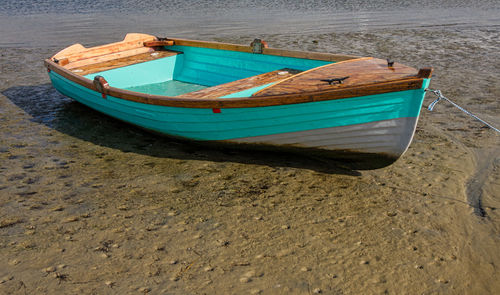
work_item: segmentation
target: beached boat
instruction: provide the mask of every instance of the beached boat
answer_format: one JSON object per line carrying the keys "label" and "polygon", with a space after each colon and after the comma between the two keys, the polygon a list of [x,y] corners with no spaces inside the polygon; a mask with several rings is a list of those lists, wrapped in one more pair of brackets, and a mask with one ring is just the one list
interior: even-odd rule
{"label": "beached boat", "polygon": [[308,151],[320,151],[335,155],[371,155],[395,160],[407,150],[413,136],[424,97],[432,72],[431,68],[416,69],[402,64],[375,58],[268,48],[266,43],[257,39],[249,46],[179,39],[158,38],[150,35],[130,33],[123,41],[90,48],[77,44],[64,49],[45,61],[53,85],[61,93],[105,114],[152,131],[196,141],[209,141],[289,148]]}

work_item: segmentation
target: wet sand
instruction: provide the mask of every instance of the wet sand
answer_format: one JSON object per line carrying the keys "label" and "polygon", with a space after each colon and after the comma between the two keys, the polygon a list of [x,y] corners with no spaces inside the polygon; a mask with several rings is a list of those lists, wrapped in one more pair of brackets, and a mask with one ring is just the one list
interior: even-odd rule
{"label": "wet sand", "polygon": [[[423,109],[414,140],[406,154],[392,165],[382,169],[357,171],[333,161],[291,154],[213,149],[159,137],[106,117],[60,95],[50,85],[41,61],[58,49],[1,48],[0,68],[0,257],[0,294],[295,294],[493,294],[500,289],[500,150],[500,137],[441,101],[432,114]],[[498,32],[454,34],[424,30],[405,40],[406,32],[349,33],[317,35],[310,44],[293,43],[293,37],[267,35],[263,37],[275,47],[393,57],[399,61],[416,66],[433,65],[437,73],[432,85],[441,89],[446,95],[498,125],[500,87],[498,83]],[[234,40],[219,40],[247,44],[252,37],[244,36]],[[389,45],[405,43],[402,49]],[[435,45],[436,38],[447,42]],[[424,106],[433,101],[428,95]],[[466,78],[470,83],[458,86]],[[458,61],[463,54],[470,58]]]}

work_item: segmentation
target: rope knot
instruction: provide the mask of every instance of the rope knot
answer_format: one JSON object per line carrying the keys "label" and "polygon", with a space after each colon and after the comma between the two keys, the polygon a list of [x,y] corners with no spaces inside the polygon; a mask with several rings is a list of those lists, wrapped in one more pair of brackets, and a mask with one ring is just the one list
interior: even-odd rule
{"label": "rope knot", "polygon": [[432,112],[435,106],[443,97],[443,96],[440,90],[432,90],[427,88],[425,91],[429,91],[433,93],[433,94],[437,96],[437,99],[435,100],[430,104],[429,103],[428,110]]}
{"label": "rope knot", "polygon": [[438,102],[442,99],[447,101],[454,106],[466,114],[479,121],[495,131],[499,133],[500,133],[500,130],[487,122],[478,117],[462,107],[458,105],[449,99],[442,95],[441,91],[439,90],[434,90],[427,88],[426,87],[425,91],[430,92],[437,96],[437,99],[430,104],[429,103],[428,109],[429,111],[433,111],[433,109]]}

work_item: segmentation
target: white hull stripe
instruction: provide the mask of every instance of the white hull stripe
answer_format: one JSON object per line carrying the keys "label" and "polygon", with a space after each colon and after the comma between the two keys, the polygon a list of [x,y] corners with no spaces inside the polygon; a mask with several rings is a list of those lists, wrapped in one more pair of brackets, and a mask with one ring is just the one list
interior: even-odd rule
{"label": "white hull stripe", "polygon": [[305,131],[293,132],[251,137],[232,139],[231,142],[260,144],[281,145],[299,147],[316,148],[328,150],[346,150],[365,153],[381,153],[398,157],[402,155],[407,149],[413,137],[418,118],[416,117],[407,117],[353,125],[318,129]]}

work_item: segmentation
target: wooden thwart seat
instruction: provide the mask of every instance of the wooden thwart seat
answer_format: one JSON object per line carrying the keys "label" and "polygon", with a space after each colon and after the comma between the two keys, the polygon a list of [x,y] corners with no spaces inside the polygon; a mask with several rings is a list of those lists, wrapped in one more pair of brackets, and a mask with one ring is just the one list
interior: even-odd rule
{"label": "wooden thwart seat", "polygon": [[[87,48],[80,44],[75,44],[59,52],[51,58],[53,61],[76,74],[81,75],[85,75],[121,67],[179,54],[181,52],[167,51],[159,45],[165,45],[166,41],[157,41],[156,37],[150,35],[134,33],[129,33],[122,41],[95,47]],[[158,48],[154,47],[158,45]]]}
{"label": "wooden thwart seat", "polygon": [[269,72],[239,80],[207,88],[201,90],[183,94],[176,97],[185,98],[217,98],[221,97],[248,89],[264,85],[271,83],[280,81],[291,77],[302,71],[291,69],[283,69]]}
{"label": "wooden thwart seat", "polygon": [[167,51],[154,51],[150,52],[142,53],[136,55],[128,56],[123,57],[85,65],[77,67],[69,67],[70,70],[76,74],[81,75],[85,75],[104,71],[112,69],[126,66],[130,65],[149,61],[157,59],[171,56],[179,54],[181,52]]}

